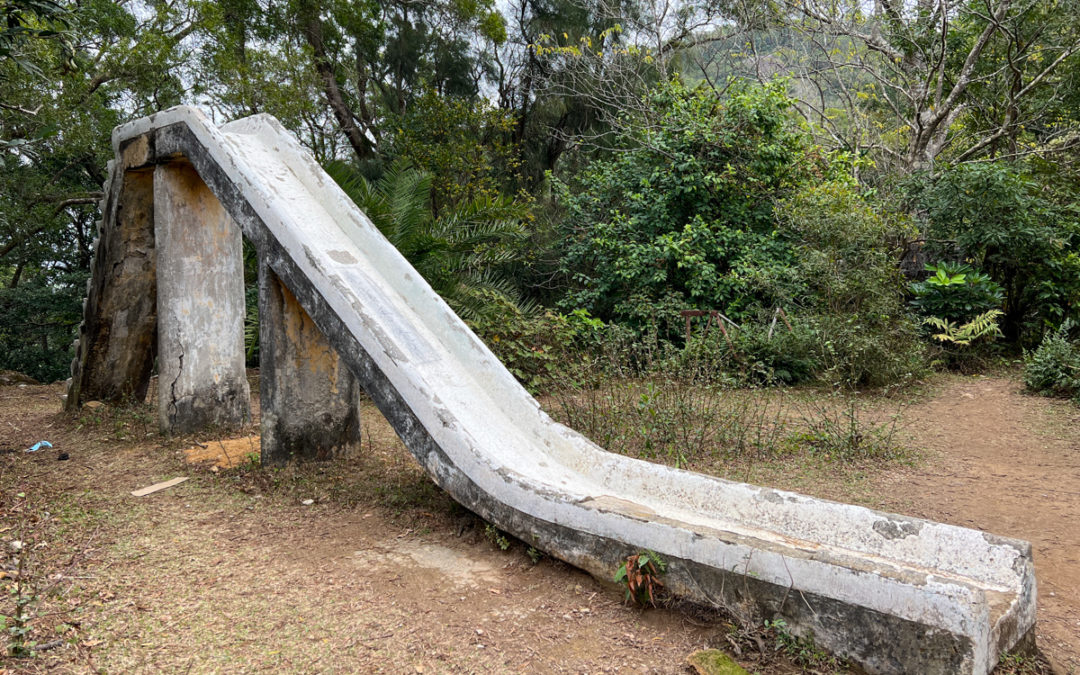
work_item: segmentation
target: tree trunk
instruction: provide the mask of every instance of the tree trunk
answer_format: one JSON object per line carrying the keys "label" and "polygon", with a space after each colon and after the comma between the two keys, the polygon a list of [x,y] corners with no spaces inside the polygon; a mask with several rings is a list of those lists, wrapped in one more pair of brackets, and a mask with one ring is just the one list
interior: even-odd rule
{"label": "tree trunk", "polygon": [[335,72],[327,55],[323,35],[323,24],[316,11],[312,9],[304,20],[303,29],[304,37],[313,51],[315,68],[323,83],[324,93],[335,118],[359,159],[369,159],[375,156],[375,150],[372,142],[356,124],[356,116],[345,101],[337,81]]}
{"label": "tree trunk", "polygon": [[24,267],[24,263],[20,261],[17,265],[8,287],[10,289],[15,289],[19,284]]}

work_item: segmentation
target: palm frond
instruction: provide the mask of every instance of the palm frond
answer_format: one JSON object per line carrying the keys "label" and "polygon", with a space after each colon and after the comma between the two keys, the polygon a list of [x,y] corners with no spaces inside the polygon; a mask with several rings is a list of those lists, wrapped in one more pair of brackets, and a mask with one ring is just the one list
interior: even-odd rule
{"label": "palm frond", "polygon": [[521,244],[527,237],[524,221],[528,214],[527,207],[503,196],[482,195],[447,207],[438,218],[434,217],[431,204],[432,176],[403,162],[395,162],[375,184],[365,179],[354,166],[341,162],[332,162],[325,169],[387,238],[461,317],[476,319],[504,312],[508,306],[525,313],[535,312],[536,304],[522,301],[515,283],[495,270],[521,259]]}
{"label": "palm frond", "polygon": [[528,236],[523,223],[527,215],[527,208],[507,197],[484,195],[478,196],[458,204],[441,215],[437,225],[440,235],[445,237],[454,244],[463,246],[476,245],[490,241],[522,241]]}
{"label": "palm frond", "polygon": [[392,230],[394,221],[386,199],[372,183],[366,179],[354,165],[335,159],[323,168],[345,193],[368,217],[380,232],[389,237],[388,233]]}
{"label": "palm frond", "polygon": [[415,238],[433,234],[431,208],[432,175],[414,169],[405,162],[395,162],[387,171],[378,183],[377,189],[386,200],[389,208],[389,215],[393,218],[392,235],[387,237],[397,246],[406,245]]}

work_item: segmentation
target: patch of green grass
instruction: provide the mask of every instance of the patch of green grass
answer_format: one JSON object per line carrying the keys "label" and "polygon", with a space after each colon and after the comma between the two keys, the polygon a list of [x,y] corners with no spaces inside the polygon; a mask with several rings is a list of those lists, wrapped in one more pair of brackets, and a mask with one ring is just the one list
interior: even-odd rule
{"label": "patch of green grass", "polygon": [[812,635],[804,637],[799,637],[789,632],[786,622],[782,619],[767,620],[764,625],[767,635],[773,639],[776,651],[783,654],[799,667],[818,673],[843,673],[852,671],[849,663],[829,654],[820,648],[816,646]]}
{"label": "patch of green grass", "polygon": [[1052,672],[1043,661],[1039,658],[1037,653],[1002,653],[998,665],[994,672],[1000,675],[1043,675]]}
{"label": "patch of green grass", "polygon": [[509,550],[512,544],[512,539],[505,533],[500,530],[490,523],[485,524],[484,536],[492,545],[503,551]]}

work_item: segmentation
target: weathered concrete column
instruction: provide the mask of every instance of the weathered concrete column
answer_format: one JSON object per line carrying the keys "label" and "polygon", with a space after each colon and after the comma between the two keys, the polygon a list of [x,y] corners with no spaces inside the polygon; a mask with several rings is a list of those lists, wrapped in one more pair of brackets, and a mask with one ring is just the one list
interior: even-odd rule
{"label": "weathered concrete column", "polygon": [[282,464],[295,457],[322,459],[341,458],[360,446],[361,435],[358,406],[358,398],[361,390],[355,378],[294,296],[266,264],[260,262],[259,275],[261,447],[263,465]]}
{"label": "weathered concrete column", "polygon": [[154,213],[157,266],[159,417],[162,430],[168,433],[186,433],[208,426],[238,427],[250,419],[250,394],[245,372],[244,327],[245,307],[241,231],[191,165],[183,160],[156,167],[154,177]]}
{"label": "weathered concrete column", "polygon": [[[79,343],[72,369],[72,382],[65,405],[68,410],[75,411],[87,400],[119,402],[129,398],[140,402],[145,400],[153,366],[156,322],[155,255],[153,220],[153,172],[146,169],[125,171],[122,164],[111,171],[108,196],[102,205],[103,219],[96,245],[93,272],[84,306],[84,315],[79,334]],[[124,158],[137,163],[140,155],[129,151]],[[123,201],[118,203],[117,194],[123,194]]]}

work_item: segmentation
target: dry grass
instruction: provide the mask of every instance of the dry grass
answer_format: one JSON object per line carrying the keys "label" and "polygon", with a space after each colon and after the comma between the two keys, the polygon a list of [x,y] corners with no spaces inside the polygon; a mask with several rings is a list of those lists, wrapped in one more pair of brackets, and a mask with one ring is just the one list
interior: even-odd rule
{"label": "dry grass", "polygon": [[[737,627],[720,616],[688,607],[640,611],[623,604],[620,589],[546,558],[535,565],[517,542],[505,553],[484,540],[483,525],[434,486],[372,407],[365,405],[363,450],[348,461],[263,468],[248,461],[219,471],[185,462],[184,449],[217,444],[214,433],[168,439],[157,436],[153,411],[145,406],[87,411],[76,420],[59,416],[59,390],[54,387],[0,388],[0,568],[10,574],[11,541],[22,541],[33,642],[62,644],[30,659],[0,661],[0,671],[37,673],[132,672],[683,672],[685,656],[704,646],[727,649],[754,672],[785,673],[803,670],[768,634]],[[690,468],[839,499],[881,505],[880,482],[897,464],[873,459],[827,457],[809,444],[785,445],[790,425],[770,450],[745,442],[746,452],[704,451],[686,454]],[[770,424],[794,425],[802,405],[820,400],[814,392],[791,392],[762,404]],[[179,475],[191,475],[189,482],[142,499],[130,497],[131,490]],[[868,424],[888,419],[896,401],[872,399],[863,410]],[[56,451],[27,454],[20,450],[41,439],[53,441]],[[640,384],[627,389],[626,406],[641,400]],[[718,402],[731,412],[747,402]],[[657,450],[651,459],[664,462],[668,454]]]}
{"label": "dry grass", "polygon": [[[664,610],[643,614],[622,604],[617,590],[548,558],[535,565],[519,545],[504,553],[484,541],[481,525],[433,485],[374,410],[366,406],[363,451],[351,461],[264,469],[250,463],[217,472],[185,463],[183,449],[213,442],[212,434],[166,439],[141,427],[148,408],[98,409],[71,421],[58,415],[58,390],[44,387],[27,390],[0,389],[0,448],[20,449],[44,436],[72,458],[61,463],[54,453],[0,453],[0,540],[6,564],[11,540],[24,541],[26,578],[32,596],[29,639],[39,644],[62,640],[61,645],[29,659],[5,659],[0,668],[24,672],[615,672],[674,672],[685,655],[710,639],[715,627],[694,624],[682,613]],[[178,475],[191,475],[189,482],[141,499],[130,497],[130,490]]]}
{"label": "dry grass", "polygon": [[609,379],[590,387],[567,388],[542,400],[554,418],[580,431],[606,449],[642,459],[737,480],[820,494],[824,486],[829,498],[859,503],[880,505],[866,479],[892,466],[914,462],[918,454],[903,444],[904,410],[912,400],[885,394],[824,391],[819,389],[733,388],[714,382],[700,382],[662,375],[641,378]]}

